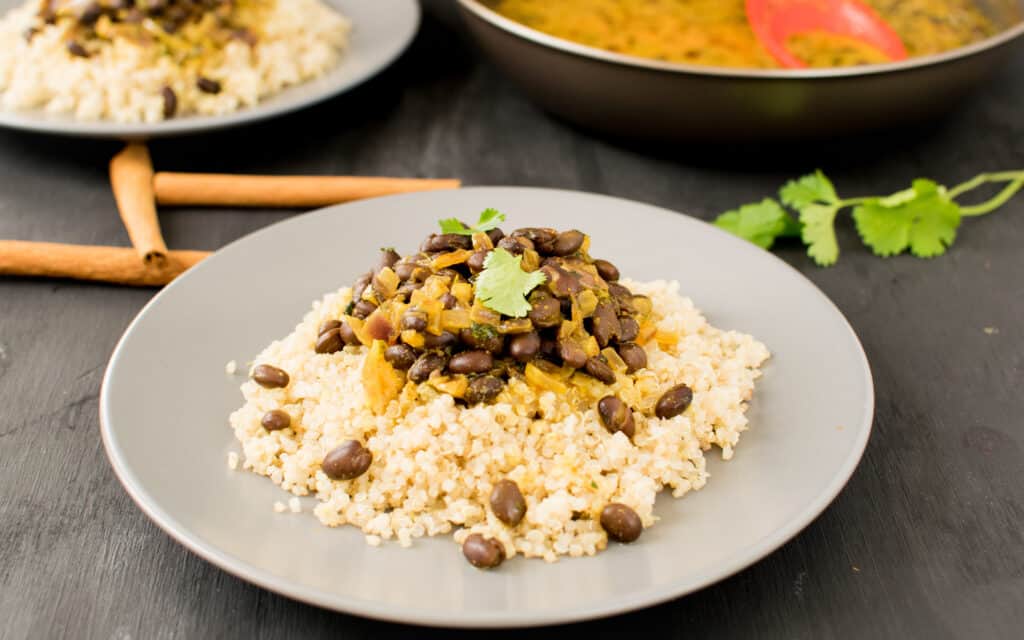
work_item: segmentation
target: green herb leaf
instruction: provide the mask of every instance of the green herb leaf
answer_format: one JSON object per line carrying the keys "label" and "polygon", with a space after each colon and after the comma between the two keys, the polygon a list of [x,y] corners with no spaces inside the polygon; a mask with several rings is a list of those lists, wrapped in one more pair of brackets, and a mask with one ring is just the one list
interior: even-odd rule
{"label": "green herb leaf", "polygon": [[802,241],[808,245],[808,255],[820,266],[830,266],[838,260],[839,250],[834,227],[835,218],[841,205],[836,204],[832,205],[812,204],[804,206],[800,212],[800,221],[803,225],[802,234]]}
{"label": "green herb leaf", "polygon": [[908,249],[917,257],[928,258],[943,254],[954,241],[961,220],[960,207],[950,199],[945,189],[933,181],[924,179],[914,180],[912,189],[884,198],[872,198],[855,208],[853,215],[859,233],[864,242],[879,256],[890,256],[899,254]]}
{"label": "green herb leaf", "polygon": [[480,215],[477,223],[472,228],[467,228],[462,222],[455,218],[451,218],[439,220],[439,224],[443,233],[448,234],[466,235],[470,236],[476,233],[485,232],[498,227],[506,218],[505,214],[501,213],[494,208],[487,208]]}
{"label": "green herb leaf", "polygon": [[779,191],[782,202],[795,209],[800,210],[813,203],[831,204],[838,203],[839,199],[832,183],[820,169],[815,172],[788,182]]}
{"label": "green herb leaf", "polygon": [[[948,190],[932,180],[916,179],[911,188],[885,196],[840,199],[830,180],[819,170],[786,183],[779,191],[780,200],[798,213],[799,224],[783,211],[787,227],[779,232],[777,203],[770,199],[723,213],[714,221],[718,226],[768,249],[777,237],[793,234],[799,228],[802,241],[808,245],[808,255],[820,266],[835,264],[839,254],[835,231],[836,215],[845,208],[852,207],[857,230],[865,244],[879,256],[893,256],[908,250],[917,257],[928,258],[943,254],[953,243],[962,218],[985,215],[999,208],[1024,187],[1024,169],[981,174]],[[955,201],[968,192],[992,183],[1006,185],[994,196],[980,204],[962,206]]]}
{"label": "green herb leaf", "polygon": [[800,224],[773,199],[766,198],[760,202],[744,205],[738,209],[726,212],[716,217],[715,225],[735,235],[745,239],[765,249],[770,249],[778,237],[800,236]]}
{"label": "green herb leaf", "polygon": [[484,268],[478,276],[475,282],[476,297],[492,310],[512,317],[525,317],[532,307],[525,297],[534,289],[547,279],[541,271],[529,272],[522,271],[521,263],[522,257],[513,255],[504,249],[496,248],[489,253],[484,263]]}

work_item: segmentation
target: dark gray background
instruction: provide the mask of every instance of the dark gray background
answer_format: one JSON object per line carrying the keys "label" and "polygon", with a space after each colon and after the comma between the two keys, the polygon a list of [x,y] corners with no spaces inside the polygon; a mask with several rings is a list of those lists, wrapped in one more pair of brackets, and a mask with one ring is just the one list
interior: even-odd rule
{"label": "dark gray background", "polygon": [[[845,313],[865,345],[875,378],[878,401],[874,431],[862,464],[836,502],[795,540],[745,572],[694,595],[637,613],[582,625],[584,633],[615,636],[775,638],[872,637],[916,638],[1013,637],[1024,622],[1024,394],[1024,195],[994,215],[966,221],[951,253],[933,261],[876,258],[861,247],[847,219],[840,224],[841,260],[831,269],[816,268],[795,244],[778,248],[779,255],[814,280]],[[541,114],[466,45],[447,19],[429,16],[411,51],[386,73],[346,96],[297,115],[243,130],[152,144],[155,161],[161,169],[267,173],[311,173],[459,177],[469,184],[535,185],[578,189],[637,199],[709,219],[721,210],[768,195],[785,179],[820,165],[835,179],[841,195],[867,195],[898,190],[920,175],[951,185],[984,171],[1024,167],[1024,59],[1019,59],[948,119],[918,128],[800,146],[642,148],[593,137]],[[97,426],[97,391],[109,355],[121,332],[154,291],[57,281],[0,278],[0,636],[15,638],[386,637],[470,635],[377,623],[299,604],[249,585],[196,558],[152,525],[121,489],[104,456]],[[0,140],[0,238],[127,245],[107,182],[106,163],[118,145],[2,132]],[[290,212],[180,209],[162,211],[163,230],[172,248],[212,249],[285,216]]]}

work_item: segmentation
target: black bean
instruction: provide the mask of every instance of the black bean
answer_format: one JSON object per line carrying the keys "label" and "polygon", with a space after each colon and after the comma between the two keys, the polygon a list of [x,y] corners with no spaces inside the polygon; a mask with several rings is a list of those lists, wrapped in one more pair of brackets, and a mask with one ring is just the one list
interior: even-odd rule
{"label": "black bean", "polygon": [[73,40],[69,40],[66,45],[67,50],[72,56],[86,58],[90,57],[90,53],[79,43]]}
{"label": "black bean", "polygon": [[588,357],[582,347],[574,340],[570,338],[558,340],[559,355],[565,365],[578,369],[584,366]]}
{"label": "black bean", "polygon": [[413,311],[406,311],[402,317],[402,328],[404,329],[416,331],[424,331],[428,324],[426,316],[423,312]]}
{"label": "black bean", "polygon": [[400,281],[404,282],[410,279],[417,266],[413,263],[402,261],[394,265],[394,270]]}
{"label": "black bean", "polygon": [[461,274],[455,269],[451,267],[446,267],[436,271],[434,275],[442,276],[448,279],[449,283],[454,282],[456,278],[461,277]]}
{"label": "black bean", "polygon": [[446,293],[441,296],[440,301],[442,305],[445,310],[449,310],[455,307],[458,302],[454,295],[450,293]]}
{"label": "black bean", "polygon": [[580,283],[579,276],[564,269],[556,264],[550,263],[544,265],[541,270],[547,278],[546,285],[547,289],[557,298],[565,299],[571,295],[576,294],[583,290]]}
{"label": "black bean", "polygon": [[458,341],[458,337],[454,334],[445,330],[440,335],[435,335],[428,333],[424,334],[424,349],[444,349],[454,346]]}
{"label": "black bean", "polygon": [[533,244],[533,248],[542,255],[551,255],[558,234],[554,229],[546,228],[524,228],[514,231],[511,235],[515,237],[527,237]]}
{"label": "black bean", "polygon": [[504,336],[498,332],[496,328],[485,324],[475,324],[470,328],[462,329],[459,333],[459,337],[463,343],[474,349],[483,349],[497,355],[502,352],[504,344]]}
{"label": "black bean", "polygon": [[381,253],[376,271],[378,271],[386,267],[391,268],[395,267],[396,263],[402,258],[393,248],[383,248]]}
{"label": "black bean", "polygon": [[251,375],[252,379],[265,388],[280,388],[285,387],[289,384],[290,378],[288,374],[281,369],[270,365],[262,364],[254,367]]}
{"label": "black bean", "polygon": [[360,476],[367,471],[372,462],[372,453],[357,440],[349,440],[330,451],[323,460],[321,468],[328,477],[335,480],[350,480]]}
{"label": "black bean", "polygon": [[587,359],[585,366],[586,372],[603,383],[608,384],[612,384],[617,380],[614,372],[603,356],[595,356]]}
{"label": "black bean", "polygon": [[595,309],[592,321],[592,334],[596,339],[600,347],[604,348],[620,333],[621,329],[614,305],[611,301],[606,300],[598,303]]}
{"label": "black bean", "polygon": [[607,282],[613,282],[619,280],[620,276],[620,272],[616,266],[607,260],[599,259],[594,261],[594,265],[598,272],[598,275]]}
{"label": "black bean", "polygon": [[534,244],[530,239],[523,236],[506,236],[497,243],[497,247],[501,248],[514,255],[522,255],[528,249],[535,249]]}
{"label": "black bean", "polygon": [[507,525],[516,526],[522,519],[526,513],[527,507],[525,500],[517,484],[511,480],[505,479],[495,483],[489,498],[491,508],[497,518]]}
{"label": "black bean", "polygon": [[469,382],[465,395],[466,402],[470,404],[484,403],[489,402],[499,395],[504,387],[504,383],[500,379],[489,375],[475,378]]}
{"label": "black bean", "polygon": [[362,343],[351,327],[346,323],[342,323],[339,328],[338,326],[339,334],[345,344],[351,346],[358,346]]}
{"label": "black bean", "polygon": [[340,351],[344,345],[344,341],[341,336],[339,327],[320,334],[315,343],[315,352],[319,354],[331,354]]}
{"label": "black bean", "polygon": [[413,291],[422,288],[423,284],[409,280],[400,284],[400,285],[396,291],[396,297],[401,298],[401,301],[408,301],[411,297]]}
{"label": "black bean", "polygon": [[609,395],[599,401],[597,407],[599,417],[602,423],[609,432],[614,433],[621,431],[631,440],[635,433],[635,422],[631,409],[617,396]]}
{"label": "black bean", "polygon": [[357,279],[353,286],[352,299],[356,301],[360,300],[365,289],[370,285],[373,276],[372,272],[367,272]]}
{"label": "black bean", "polygon": [[627,373],[632,373],[647,366],[648,361],[646,352],[643,347],[635,343],[629,342],[625,342],[618,345],[617,351],[622,360],[627,366]]}
{"label": "black bean", "polygon": [[610,503],[601,511],[600,522],[601,526],[611,538],[624,543],[630,543],[638,539],[643,530],[642,520],[632,508],[620,503]]}
{"label": "black bean", "polygon": [[506,555],[503,545],[498,541],[491,538],[485,538],[479,533],[469,535],[463,543],[462,550],[465,557],[473,566],[483,569],[498,567],[504,560]]}
{"label": "black bean", "polygon": [[447,362],[446,357],[436,352],[429,352],[421,355],[410,367],[408,371],[408,378],[413,382],[418,384],[427,380],[434,371],[443,369]]}
{"label": "black bean", "polygon": [[421,244],[421,251],[428,252],[445,252],[460,249],[470,249],[472,246],[472,239],[468,236],[453,234],[432,234]]}
{"label": "black bean", "polygon": [[377,305],[365,299],[360,299],[355,304],[353,308],[352,315],[353,316],[360,319],[365,319],[377,309]]}
{"label": "black bean", "polygon": [[164,86],[161,90],[161,94],[163,101],[163,115],[165,119],[171,118],[176,114],[178,106],[178,102],[176,94],[172,88],[168,86]]}
{"label": "black bean", "polygon": [[266,412],[261,419],[261,425],[268,431],[274,431],[286,429],[290,426],[291,418],[287,412],[278,409]]}
{"label": "black bean", "polygon": [[505,235],[503,231],[499,228],[495,228],[486,232],[493,245],[497,245],[497,244]]}
{"label": "black bean", "polygon": [[197,88],[202,92],[210,94],[217,94],[221,92],[222,88],[220,82],[209,78],[200,76],[196,82]]}
{"label": "black bean", "polygon": [[609,292],[613,299],[618,303],[620,310],[625,313],[633,313],[635,309],[632,302],[633,296],[632,292],[624,286],[616,282],[612,282],[608,284]]}
{"label": "black bean", "polygon": [[577,230],[571,230],[560,233],[554,243],[550,253],[556,256],[568,256],[577,252],[583,244],[585,237],[583,233]]}
{"label": "black bean", "polygon": [[639,325],[634,318],[627,316],[619,316],[619,328],[618,340],[621,342],[631,342],[635,341],[639,334]]}
{"label": "black bean", "polygon": [[563,317],[560,304],[558,300],[544,293],[530,297],[532,300],[532,307],[528,316],[535,326],[541,328],[554,327],[561,324]]}
{"label": "black bean", "polygon": [[655,415],[660,418],[666,419],[680,415],[688,408],[692,401],[693,397],[693,391],[685,384],[679,384],[666,391],[657,402],[655,406]]}
{"label": "black bean", "polygon": [[480,250],[473,253],[468,259],[466,263],[472,274],[478,273],[484,269],[484,262],[491,251]]}
{"label": "black bean", "polygon": [[395,369],[402,370],[406,370],[410,368],[417,359],[415,350],[410,346],[403,344],[397,344],[388,347],[383,354],[385,358]]}
{"label": "black bean", "polygon": [[320,325],[318,331],[318,335],[321,335],[331,330],[340,328],[342,323],[336,319],[327,319]]}
{"label": "black bean", "polygon": [[490,352],[482,350],[472,350],[453,355],[448,364],[448,369],[451,373],[458,374],[466,374],[481,373],[489,371],[494,366],[494,359]]}
{"label": "black bean", "polygon": [[531,332],[517,335],[512,338],[508,346],[509,355],[518,362],[527,362],[532,359],[540,352],[541,344],[541,340],[539,335],[535,330]]}
{"label": "black bean", "polygon": [[78,18],[78,22],[83,26],[91,26],[95,24],[103,14],[103,7],[97,2],[93,2],[87,5]]}
{"label": "black bean", "polygon": [[558,345],[556,339],[552,338],[541,338],[539,356],[551,361],[555,361],[560,360]]}

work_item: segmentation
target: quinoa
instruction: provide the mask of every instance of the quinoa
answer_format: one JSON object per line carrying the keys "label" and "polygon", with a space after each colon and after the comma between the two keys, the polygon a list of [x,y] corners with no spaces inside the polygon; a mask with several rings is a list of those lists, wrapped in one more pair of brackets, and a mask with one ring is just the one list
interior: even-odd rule
{"label": "quinoa", "polygon": [[[229,41],[222,48],[204,53],[202,64],[181,64],[168,55],[162,55],[158,47],[118,36],[89,48],[87,58],[69,52],[69,26],[61,23],[36,27],[39,0],[29,0],[0,19],[0,109],[11,111],[40,110],[49,114],[61,114],[88,121],[103,120],[125,123],[152,123],[182,115],[220,116],[251,106],[289,86],[318,77],[337,65],[348,42],[349,20],[318,0],[276,0],[266,2],[268,14],[258,37],[251,44],[240,38]],[[168,89],[172,92],[174,107],[168,110]],[[217,85],[217,92],[210,92],[211,82]]]}
{"label": "quinoa", "polygon": [[[657,521],[653,508],[657,494],[666,488],[677,498],[707,483],[704,452],[716,447],[728,461],[748,423],[745,413],[762,365],[770,357],[766,347],[749,335],[713,328],[689,299],[680,296],[678,283],[623,281],[632,291],[651,297],[658,336],[647,344],[648,367],[620,377],[607,388],[636,410],[636,434],[631,441],[623,432],[611,433],[601,425],[594,403],[535,389],[521,379],[512,379],[492,404],[462,406],[447,394],[419,397],[411,384],[379,416],[369,409],[360,374],[368,348],[353,345],[331,354],[313,353],[320,323],[340,316],[352,299],[350,287],[320,299],[290,335],[269,345],[254,361],[271,362],[289,372],[292,381],[286,388],[267,389],[248,379],[241,387],[246,404],[230,415],[230,424],[243,449],[243,468],[265,476],[296,496],[314,496],[320,501],[312,512],[327,526],[353,525],[362,530],[371,546],[390,539],[408,547],[415,538],[452,532],[459,545],[474,532],[499,540],[509,558],[517,554],[554,561],[560,556],[590,556],[606,547],[608,537],[598,521],[602,508],[613,501],[633,508],[647,528]],[[320,468],[325,454],[350,438],[360,441],[373,453],[373,463],[365,474],[348,481],[331,480]],[[515,481],[528,504],[525,517],[514,528],[501,523],[487,505],[492,486],[503,478]],[[652,409],[663,392],[682,381],[693,390],[693,402],[685,413],[666,419],[653,417]],[[290,428],[268,432],[260,424],[262,414],[280,408],[292,416]]]}

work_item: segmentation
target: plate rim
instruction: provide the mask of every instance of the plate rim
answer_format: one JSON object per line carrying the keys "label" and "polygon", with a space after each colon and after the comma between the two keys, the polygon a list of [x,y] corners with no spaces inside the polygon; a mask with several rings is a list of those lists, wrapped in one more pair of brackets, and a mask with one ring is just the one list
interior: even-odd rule
{"label": "plate rim", "polygon": [[[39,117],[39,109],[14,111],[0,109],[0,127],[10,130],[64,137],[92,139],[144,140],[192,135],[256,124],[306,109],[353,90],[390,67],[409,49],[421,27],[423,11],[418,0],[401,0],[401,6],[393,9],[408,12],[409,28],[396,39],[393,46],[378,64],[343,80],[333,87],[295,102],[268,106],[262,103],[223,115],[211,116],[191,116],[187,118],[166,120],[155,123],[119,123],[102,120],[78,120],[69,116],[51,120]],[[288,91],[301,88],[307,81],[283,89],[269,98],[277,97]],[[339,63],[344,64],[344,55]]]}
{"label": "plate rim", "polygon": [[[166,294],[201,274],[205,262],[218,259],[224,251],[257,235],[274,233],[275,228],[309,216],[323,216],[359,201],[328,206],[290,217],[249,233],[229,243],[156,293],[136,314],[114,347],[101,383],[98,408],[101,436],[105,452],[117,479],[142,512],[171,538],[204,560],[240,579],[288,598],[329,610],[387,622],[449,628],[524,628],[600,619],[661,604],[701,590],[728,578],[762,560],[791,540],[817,519],[836,498],[852,477],[864,453],[873,427],[875,406],[875,392],[872,371],[861,341],[845,316],[830,298],[806,276],[780,258],[724,231],[705,221],[669,208],[620,197],[577,190],[498,185],[465,187],[459,191],[502,189],[607,199],[626,206],[640,206],[706,225],[710,231],[727,237],[741,251],[757,252],[764,258],[776,261],[814,290],[837,316],[856,349],[865,395],[861,418],[856,425],[857,439],[827,486],[795,516],[750,547],[737,550],[728,560],[696,574],[695,578],[682,586],[656,586],[632,592],[610,604],[603,600],[562,611],[532,612],[526,616],[505,612],[461,612],[457,617],[424,609],[393,610],[388,604],[346,596],[327,596],[317,589],[288,582],[259,567],[249,564],[223,549],[205,543],[157,504],[129,469],[111,431],[109,410],[110,376],[128,340],[145,316]],[[415,199],[423,193],[409,193],[369,199],[375,200]]]}

